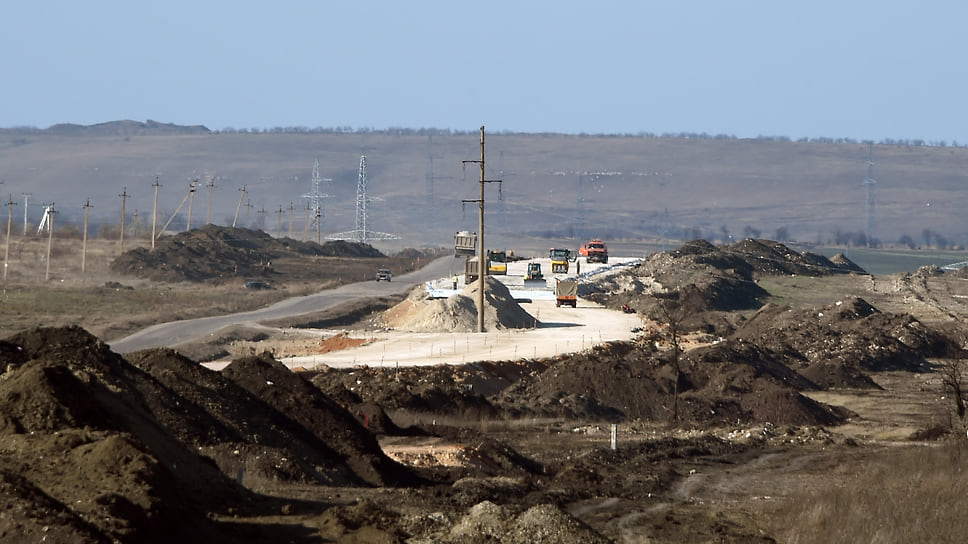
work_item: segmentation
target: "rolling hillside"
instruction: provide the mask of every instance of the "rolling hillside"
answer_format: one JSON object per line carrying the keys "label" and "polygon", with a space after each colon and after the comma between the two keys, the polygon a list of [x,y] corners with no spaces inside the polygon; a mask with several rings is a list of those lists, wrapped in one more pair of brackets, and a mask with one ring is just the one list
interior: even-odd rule
{"label": "rolling hillside", "polygon": [[[126,202],[128,228],[150,229],[155,179],[159,181],[157,222],[179,231],[187,225],[188,202],[173,219],[174,211],[187,199],[190,179],[200,179],[192,202],[192,226],[203,225],[210,211],[212,223],[231,224],[239,208],[238,226],[262,226],[272,234],[293,232],[295,238],[304,236],[313,163],[318,157],[323,184],[323,234],[353,230],[360,155],[367,156],[368,230],[400,235],[400,241],[374,243],[381,248],[447,246],[456,230],[477,230],[477,204],[460,202],[478,198],[478,164],[461,164],[480,157],[479,133],[475,126],[460,134],[432,131],[318,133],[308,132],[218,133],[203,128],[126,121],[93,126],[59,125],[46,129],[0,129],[0,172],[3,203],[13,200],[15,233],[22,229],[24,192],[29,192],[28,230],[36,230],[45,203],[55,203],[57,225],[82,224],[84,203],[90,198],[91,225],[120,223],[122,191],[129,195]],[[747,234],[806,242],[854,242],[865,226],[868,145],[855,143],[817,143],[758,140],[540,134],[486,134],[486,179],[503,179],[501,189],[490,183],[485,191],[488,247],[547,247],[546,243],[596,235],[611,240],[646,240],[741,237]],[[918,245],[939,240],[960,245],[968,243],[968,229],[960,217],[968,197],[962,189],[968,173],[968,148],[877,145],[873,146],[875,210],[874,237],[889,244],[904,236]]]}

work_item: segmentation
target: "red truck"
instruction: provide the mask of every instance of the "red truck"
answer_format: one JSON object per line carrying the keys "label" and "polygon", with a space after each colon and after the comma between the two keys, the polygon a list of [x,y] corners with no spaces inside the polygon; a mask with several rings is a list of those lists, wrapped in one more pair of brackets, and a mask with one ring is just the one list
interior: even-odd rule
{"label": "red truck", "polygon": [[579,252],[582,255],[586,257],[586,262],[590,263],[594,262],[607,263],[608,261],[607,245],[600,239],[592,239],[580,247]]}

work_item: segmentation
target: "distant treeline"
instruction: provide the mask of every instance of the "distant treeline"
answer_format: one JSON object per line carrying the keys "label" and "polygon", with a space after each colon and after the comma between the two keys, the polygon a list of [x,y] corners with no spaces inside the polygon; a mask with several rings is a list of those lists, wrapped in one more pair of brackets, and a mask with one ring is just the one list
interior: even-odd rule
{"label": "distant treeline", "polygon": [[[555,135],[602,138],[684,139],[701,140],[733,140],[750,139],[758,141],[836,144],[866,144],[917,147],[966,147],[968,144],[960,144],[956,141],[948,142],[943,140],[931,141],[920,139],[896,139],[888,138],[877,141],[849,138],[817,137],[813,138],[803,137],[795,139],[786,136],[760,135],[753,138],[741,138],[736,135],[682,132],[653,133],[644,131],[633,133],[618,133],[614,134],[596,133],[561,134],[557,133],[527,133],[508,131],[490,131],[490,134],[503,135]],[[260,134],[273,133],[302,134],[371,134],[447,136],[452,135],[461,136],[477,134],[476,130],[461,131],[448,129],[426,128],[413,129],[392,127],[387,129],[355,128],[347,127],[276,127],[268,129],[237,129],[229,127],[215,132]]]}
{"label": "distant treeline", "polygon": [[[155,133],[174,133],[197,134],[201,133],[226,134],[381,134],[405,136],[463,136],[477,134],[478,130],[460,130],[429,128],[410,128],[392,127],[385,129],[343,127],[312,127],[298,126],[263,128],[238,128],[228,127],[214,131],[200,125],[190,126],[175,125],[148,120],[144,123],[133,121],[117,121],[92,125],[58,124],[45,129],[26,126],[0,128],[0,134],[26,135],[31,134],[88,135],[145,135]],[[956,141],[913,139],[899,139],[887,138],[876,141],[842,137],[803,137],[794,139],[787,136],[761,135],[751,138],[741,138],[731,134],[717,134],[685,132],[674,132],[656,133],[646,132],[606,134],[602,133],[583,133],[573,134],[551,133],[527,133],[508,131],[490,131],[493,135],[552,135],[603,138],[682,139],[697,140],[749,140],[788,143],[861,144],[885,145],[907,147],[968,147]]]}

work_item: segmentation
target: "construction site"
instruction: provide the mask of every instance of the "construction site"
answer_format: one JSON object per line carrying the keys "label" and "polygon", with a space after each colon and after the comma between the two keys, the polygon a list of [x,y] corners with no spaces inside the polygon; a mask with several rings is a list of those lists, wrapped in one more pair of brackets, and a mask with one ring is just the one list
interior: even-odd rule
{"label": "construction site", "polygon": [[772,238],[660,240],[639,244],[607,237],[577,213],[580,235],[533,239],[512,248],[501,206],[517,205],[501,178],[486,171],[482,128],[479,159],[465,161],[473,175],[451,207],[462,210],[440,245],[384,249],[424,238],[392,231],[393,213],[373,212],[365,153],[353,170],[357,197],[352,229],[333,228],[338,206],[324,206],[328,183],[315,164],[303,214],[279,206],[275,226],[246,218],[244,187],[229,220],[192,225],[196,192],[214,187],[192,183],[172,213],[156,213],[140,237],[123,226],[116,238],[87,237],[87,227],[70,237],[53,204],[12,236],[13,200],[9,199],[0,327],[0,540],[7,542],[167,542],[176,541],[448,543],[552,543],[961,541],[967,390],[964,385],[968,278],[961,267],[919,266],[916,270],[872,273],[845,252],[825,256]]}
{"label": "construction site", "polygon": [[[200,321],[182,316],[195,337],[176,345],[127,350],[124,339],[137,336],[123,316],[88,307],[84,318],[106,332],[99,338],[66,318],[62,326],[28,326],[0,341],[4,503],[0,531],[8,541],[137,542],[213,539],[261,542],[661,542],[850,540],[860,520],[836,509],[839,537],[811,522],[818,510],[842,500],[901,500],[892,485],[913,497],[937,493],[933,478],[890,472],[928,458],[942,471],[965,435],[944,373],[962,362],[965,332],[952,317],[968,315],[966,279],[936,269],[874,278],[843,257],[828,259],[760,239],[719,247],[698,241],[644,259],[610,255],[608,266],[576,257],[568,266],[580,266],[576,307],[556,305],[553,272],[539,286],[525,284],[530,262],[550,267],[550,255],[511,261],[505,275],[487,276],[486,333],[477,333],[477,283],[453,287],[451,274],[459,269],[451,251],[421,257],[419,267],[394,269],[393,282],[377,282],[371,274],[389,259],[360,244],[290,246],[293,258],[279,254],[272,240],[234,229],[206,227],[166,239],[154,252],[132,249],[101,273],[115,283],[110,296],[176,298],[181,291],[195,297],[273,297],[307,280],[295,262],[346,262],[361,280],[328,289],[389,290],[282,318],[241,317],[209,334]],[[273,255],[268,292],[243,288],[268,255]],[[177,255],[191,255],[194,270],[224,271],[217,277],[187,274]],[[144,278],[162,268],[149,259],[166,254],[167,276]],[[890,530],[902,531],[911,517],[900,516]],[[18,308],[22,325],[32,320],[29,308]]]}

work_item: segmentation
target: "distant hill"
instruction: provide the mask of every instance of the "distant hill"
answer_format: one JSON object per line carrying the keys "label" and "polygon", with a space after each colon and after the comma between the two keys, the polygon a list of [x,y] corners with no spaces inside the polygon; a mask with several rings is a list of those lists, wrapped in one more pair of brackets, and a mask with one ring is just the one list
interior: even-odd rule
{"label": "distant hill", "polygon": [[[780,139],[756,139],[499,133],[486,135],[486,179],[504,181],[486,186],[486,246],[512,248],[531,247],[541,251],[558,242],[577,246],[582,238],[601,237],[607,240],[735,240],[749,236],[791,241],[863,245],[869,188],[874,202],[871,231],[878,242],[917,245],[963,245],[968,243],[968,227],[961,212],[968,207],[968,148],[894,144],[873,145],[873,183],[864,183],[868,175],[868,145],[855,142],[797,142]],[[360,156],[366,154],[367,230],[400,235],[399,242],[373,242],[378,248],[447,246],[456,230],[476,230],[479,168],[473,161],[480,157],[479,132],[454,133],[429,130],[214,132],[202,126],[187,127],[155,122],[119,121],[88,126],[56,125],[46,129],[0,129],[0,174],[4,201],[23,205],[22,193],[30,192],[28,216],[35,230],[45,203],[56,203],[58,225],[80,224],[87,198],[93,223],[120,224],[121,192],[126,192],[127,229],[149,230],[157,178],[159,227],[170,220],[169,230],[184,230],[193,203],[193,226],[202,225],[209,214],[214,224],[261,228],[272,234],[305,233],[313,162],[319,160],[323,234],[355,229]],[[189,200],[189,181],[199,180],[194,196]],[[22,206],[13,213],[22,220]]]}
{"label": "distant hill", "polygon": [[67,123],[53,125],[46,129],[36,129],[23,127],[0,129],[0,133],[15,135],[37,134],[48,135],[81,136],[124,136],[158,134],[204,134],[212,132],[202,125],[188,126],[178,125],[148,120],[143,122],[128,120],[123,120],[89,125],[80,125]]}

